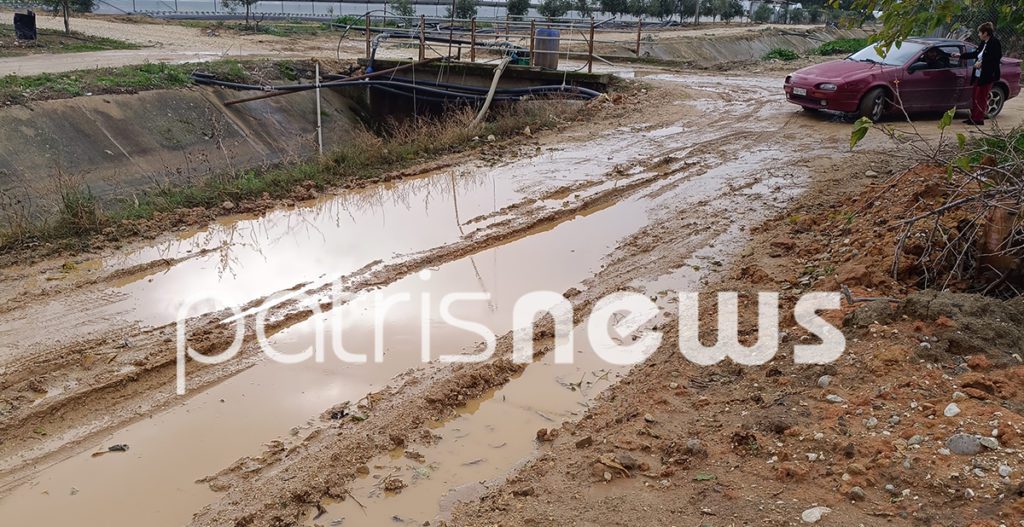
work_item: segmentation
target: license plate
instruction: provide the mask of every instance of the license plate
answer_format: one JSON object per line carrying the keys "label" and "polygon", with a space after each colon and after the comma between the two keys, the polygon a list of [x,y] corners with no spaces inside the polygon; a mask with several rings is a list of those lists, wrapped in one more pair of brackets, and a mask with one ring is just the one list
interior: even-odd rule
{"label": "license plate", "polygon": [[794,95],[805,96],[807,95],[807,91],[805,88],[795,87],[792,89]]}

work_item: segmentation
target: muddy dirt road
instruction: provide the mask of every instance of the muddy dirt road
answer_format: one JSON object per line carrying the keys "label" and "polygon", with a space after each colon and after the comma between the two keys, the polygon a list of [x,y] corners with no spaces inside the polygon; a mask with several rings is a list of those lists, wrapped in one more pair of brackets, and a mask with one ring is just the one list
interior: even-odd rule
{"label": "muddy dirt road", "polygon": [[[229,58],[259,58],[263,57],[288,58],[307,58],[311,56],[331,57],[340,52],[343,58],[357,57],[364,53],[362,43],[352,39],[345,40],[339,50],[337,35],[317,36],[305,36],[293,38],[254,34],[240,34],[230,31],[222,33],[170,23],[129,23],[90,17],[72,19],[71,26],[73,30],[90,35],[121,40],[140,46],[142,49],[64,54],[51,54],[0,59],[0,76],[11,74],[30,75],[94,68],[115,67],[148,62],[167,63],[197,62]],[[50,29],[63,29],[63,20],[57,17],[41,16],[37,19],[38,27]],[[3,12],[5,17],[10,17],[10,12]]]}
{"label": "muddy dirt road", "polygon": [[[819,176],[891,170],[893,160],[880,157],[883,141],[871,136],[856,154],[846,151],[850,123],[797,111],[781,98],[777,76],[657,74],[643,78],[649,85],[638,114],[560,130],[480,157],[452,159],[390,182],[318,198],[257,216],[238,216],[98,254],[5,269],[0,279],[0,517],[14,525],[334,525],[424,524],[446,518],[456,503],[480,496],[536,455],[536,431],[583,417],[595,397],[629,370],[600,361],[579,329],[574,365],[553,365],[548,354],[526,367],[509,362],[515,300],[532,291],[564,292],[579,314],[605,294],[624,289],[640,291],[668,307],[670,290],[699,290],[740,254],[752,228],[801,194]],[[221,365],[187,364],[187,395],[175,395],[175,319],[182,301],[195,294],[217,295],[245,311],[243,318],[210,303],[197,305],[186,320],[192,345],[211,354],[226,348],[240,326],[247,339],[237,357]],[[268,340],[280,353],[300,353],[314,343],[339,339],[347,351],[368,357],[363,365],[336,360],[284,365],[263,358],[253,340],[255,312],[266,314]],[[453,304],[455,315],[482,324],[498,335],[494,358],[481,363],[442,364],[437,355],[475,353],[482,344],[476,334],[442,323],[437,301],[451,292],[487,293],[490,297]],[[374,330],[375,294],[409,296],[389,312],[381,336]],[[1019,100],[1014,100],[999,121],[1003,126],[1024,121]],[[542,331],[535,340],[538,350],[554,346]],[[431,343],[430,361],[421,361],[422,341]],[[425,340],[419,332],[422,319],[432,331]],[[128,445],[127,451],[106,451],[113,445]]]}

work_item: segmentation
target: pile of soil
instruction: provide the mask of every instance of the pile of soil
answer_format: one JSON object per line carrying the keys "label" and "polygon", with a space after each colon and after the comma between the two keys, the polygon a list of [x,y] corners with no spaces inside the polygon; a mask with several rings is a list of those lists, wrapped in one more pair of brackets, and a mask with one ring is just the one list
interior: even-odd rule
{"label": "pile of soil", "polygon": [[[741,342],[756,340],[756,292],[781,289],[783,341],[776,359],[761,367],[740,367],[727,361],[711,367],[698,367],[681,356],[676,331],[670,328],[659,352],[602,396],[601,402],[579,423],[564,425],[554,441],[542,443],[540,457],[479,501],[455,509],[450,525],[871,525],[1024,526],[1024,320],[1024,299],[1003,300],[972,294],[914,290],[889,275],[894,245],[890,223],[906,217],[910,197],[926,202],[934,170],[919,167],[885,181],[872,170],[853,184],[823,180],[793,207],[763,225],[730,276],[717,290],[741,292]],[[817,341],[787,315],[800,292],[837,290],[847,284],[857,302],[821,315],[844,330],[847,349],[838,361],[825,365],[796,365],[792,358],[793,345]]]}

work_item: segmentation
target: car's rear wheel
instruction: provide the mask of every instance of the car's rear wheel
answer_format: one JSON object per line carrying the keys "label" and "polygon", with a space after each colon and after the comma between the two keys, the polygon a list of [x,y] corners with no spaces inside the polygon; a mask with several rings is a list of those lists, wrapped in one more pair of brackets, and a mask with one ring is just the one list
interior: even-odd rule
{"label": "car's rear wheel", "polygon": [[988,98],[988,103],[986,111],[986,118],[989,119],[995,118],[1001,111],[1006,100],[1006,94],[1003,88],[995,85],[990,91]]}
{"label": "car's rear wheel", "polygon": [[882,88],[874,88],[865,94],[860,103],[859,110],[859,115],[867,118],[873,121],[880,121],[884,114],[886,103],[886,91]]}

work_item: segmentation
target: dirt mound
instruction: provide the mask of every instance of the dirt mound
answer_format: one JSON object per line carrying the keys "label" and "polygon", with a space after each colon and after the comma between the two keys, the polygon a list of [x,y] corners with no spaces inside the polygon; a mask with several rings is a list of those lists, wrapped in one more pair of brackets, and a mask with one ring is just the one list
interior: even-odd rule
{"label": "dirt mound", "polygon": [[[903,181],[899,189],[872,183],[878,175],[869,171],[861,181],[822,183],[783,215],[763,225],[730,279],[718,287],[752,296],[768,284],[783,288],[784,303],[805,290],[834,290],[847,284],[856,302],[829,316],[843,317],[848,349],[839,360],[824,366],[793,365],[791,347],[810,338],[797,328],[788,329],[777,359],[761,368],[742,368],[728,363],[702,369],[686,361],[678,351],[675,334],[666,334],[665,344],[648,362],[606,393],[599,404],[579,424],[563,426],[554,440],[540,445],[544,455],[478,502],[457,508],[451,525],[653,524],[753,524],[794,525],[818,518],[824,525],[908,525],[981,526],[977,518],[990,518],[994,525],[1015,525],[1024,520],[1024,471],[1017,453],[1024,430],[1024,369],[1020,357],[1024,303],[953,292],[914,291],[883,272],[892,257],[893,237],[884,224],[905,214],[903,199],[928,193],[928,179],[909,172],[893,179]],[[741,325],[741,340],[755,336],[756,325]],[[862,300],[890,294],[893,300]],[[869,216],[860,205],[871,203]]]}

